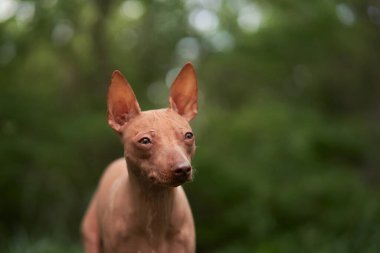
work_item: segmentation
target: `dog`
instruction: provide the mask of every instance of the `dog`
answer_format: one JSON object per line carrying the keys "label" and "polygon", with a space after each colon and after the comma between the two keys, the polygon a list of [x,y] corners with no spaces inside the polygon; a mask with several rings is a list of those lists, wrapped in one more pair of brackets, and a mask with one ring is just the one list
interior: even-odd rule
{"label": "dog", "polygon": [[170,91],[168,108],[155,110],[141,111],[139,104],[129,83],[119,71],[114,71],[109,85],[107,102],[108,110],[108,124],[120,135],[124,148],[124,157],[117,160],[110,164],[103,174],[81,224],[81,230],[86,253],[138,253],[195,253],[195,230],[192,212],[184,191],[181,185],[193,178],[193,169],[190,163],[195,151],[195,137],[189,123],[197,114],[198,108],[198,91],[196,74],[192,63],[186,63],[172,84]]}

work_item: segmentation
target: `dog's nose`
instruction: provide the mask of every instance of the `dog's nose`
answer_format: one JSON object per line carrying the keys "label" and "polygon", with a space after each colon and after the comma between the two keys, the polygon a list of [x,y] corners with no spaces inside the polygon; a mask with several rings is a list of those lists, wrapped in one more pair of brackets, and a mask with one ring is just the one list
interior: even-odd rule
{"label": "dog's nose", "polygon": [[174,174],[179,177],[182,177],[187,176],[191,173],[191,169],[192,169],[190,164],[187,162],[185,162],[180,164],[174,168]]}

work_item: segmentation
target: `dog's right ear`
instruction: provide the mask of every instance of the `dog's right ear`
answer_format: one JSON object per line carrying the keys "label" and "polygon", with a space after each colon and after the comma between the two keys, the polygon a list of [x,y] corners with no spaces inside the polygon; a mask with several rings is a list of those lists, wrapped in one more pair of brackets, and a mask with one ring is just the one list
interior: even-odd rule
{"label": "dog's right ear", "polygon": [[169,109],[173,110],[183,117],[188,121],[194,118],[197,114],[198,110],[197,111],[198,105],[197,106],[198,95],[197,80],[195,71],[193,65],[189,62],[183,67],[171,86],[169,100]]}
{"label": "dog's right ear", "polygon": [[120,71],[117,70],[113,72],[111,82],[109,86],[107,103],[108,109],[108,123],[116,132],[121,133],[122,127],[132,118],[138,115],[141,111],[141,110],[134,93],[128,81],[123,76]]}

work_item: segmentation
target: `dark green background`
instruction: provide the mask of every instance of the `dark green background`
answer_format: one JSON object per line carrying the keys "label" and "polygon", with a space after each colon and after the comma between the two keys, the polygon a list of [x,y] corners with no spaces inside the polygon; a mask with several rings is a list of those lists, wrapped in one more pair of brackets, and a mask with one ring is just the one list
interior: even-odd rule
{"label": "dark green background", "polygon": [[192,124],[197,136],[197,153],[193,163],[197,171],[194,182],[185,186],[194,214],[197,231],[197,252],[380,252],[380,2],[375,0],[352,0],[344,1],[322,0],[285,0],[269,1],[227,0],[157,1],[65,0],[18,1],[6,0],[0,10],[0,251],[7,252],[80,252],[79,223],[104,167],[114,159],[122,155],[122,148],[117,137],[106,123],[106,94],[108,81],[113,70],[120,69],[129,80],[143,109],[166,107],[169,86],[181,66],[189,60],[193,62],[198,74],[200,90],[199,114]]}

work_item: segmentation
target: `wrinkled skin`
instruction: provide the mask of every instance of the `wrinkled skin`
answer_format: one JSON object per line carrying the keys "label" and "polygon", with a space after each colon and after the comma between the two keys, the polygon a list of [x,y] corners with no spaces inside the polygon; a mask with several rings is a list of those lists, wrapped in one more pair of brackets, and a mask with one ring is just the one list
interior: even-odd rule
{"label": "wrinkled skin", "polygon": [[[191,173],[186,177],[178,177],[173,174],[173,168],[179,165],[184,164],[190,166],[190,161],[195,149],[194,137],[190,139],[185,138],[185,133],[193,133],[187,121],[172,110],[163,110],[155,110],[144,112],[138,117],[124,130],[123,143],[124,141],[124,154],[127,161],[131,168],[137,168],[134,174],[139,175],[141,180],[148,179],[155,184],[162,184],[168,186],[177,186],[183,183],[187,180],[191,179]],[[149,138],[152,143],[148,144],[142,144],[138,141],[144,138]]]}

